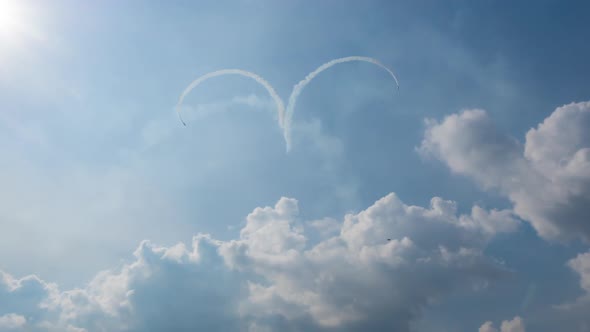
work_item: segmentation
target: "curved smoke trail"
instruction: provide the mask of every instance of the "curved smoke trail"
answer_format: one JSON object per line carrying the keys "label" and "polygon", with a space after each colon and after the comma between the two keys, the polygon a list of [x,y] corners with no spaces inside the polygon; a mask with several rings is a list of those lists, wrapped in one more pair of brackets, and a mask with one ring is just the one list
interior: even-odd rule
{"label": "curved smoke trail", "polygon": [[208,73],[201,76],[192,82],[182,93],[177,104],[177,113],[182,124],[186,126],[186,124],[181,115],[180,107],[184,99],[189,92],[203,82],[211,78],[224,75],[239,75],[251,78],[260,84],[266,89],[273,99],[277,107],[279,126],[283,128],[285,109],[284,104],[282,100],[271,85],[266,80],[254,73],[239,69],[224,69]]}
{"label": "curved smoke trail", "polygon": [[286,144],[286,150],[290,152],[291,144],[291,126],[295,107],[297,99],[306,85],[310,83],[317,75],[335,65],[341,63],[353,61],[359,61],[371,63],[376,65],[387,71],[395,81],[399,90],[399,83],[394,73],[387,67],[377,60],[373,58],[361,56],[350,56],[332,60],[320,66],[295,85],[290,95],[286,110],[282,100],[271,85],[261,77],[254,73],[239,69],[223,69],[205,74],[193,81],[182,93],[177,104],[177,113],[182,124],[186,127],[186,124],[182,117],[180,107],[187,94],[198,85],[211,78],[224,75],[240,75],[253,79],[264,87],[273,99],[277,107],[279,127],[283,130],[283,134]]}
{"label": "curved smoke trail", "polygon": [[285,121],[282,126],[283,128],[284,136],[287,146],[287,151],[289,151],[291,146],[291,125],[294,111],[297,99],[306,85],[310,83],[314,78],[322,72],[335,65],[341,63],[353,61],[360,61],[372,63],[386,70],[394,79],[399,90],[399,83],[394,73],[387,67],[377,60],[373,58],[361,56],[350,56],[332,60],[322,65],[312,72],[308,74],[305,78],[295,85],[289,98],[285,115]]}

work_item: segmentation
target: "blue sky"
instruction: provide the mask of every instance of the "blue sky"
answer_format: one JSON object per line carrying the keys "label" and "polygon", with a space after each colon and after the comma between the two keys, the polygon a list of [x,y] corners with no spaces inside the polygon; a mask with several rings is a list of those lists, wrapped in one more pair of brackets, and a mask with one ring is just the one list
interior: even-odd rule
{"label": "blue sky", "polygon": [[[149,2],[5,1],[0,6],[7,15],[0,23],[0,183],[0,325],[0,329],[95,331],[197,329],[268,331],[380,330],[421,331],[588,331],[590,322],[582,313],[590,307],[590,225],[588,221],[590,124],[587,4],[582,2],[434,1],[206,1]],[[185,98],[186,128],[178,120],[174,107],[184,88],[202,74],[229,67],[252,71],[269,81],[286,103],[294,85],[320,65],[332,59],[354,55],[374,57],[392,69],[400,81],[399,92],[385,70],[364,62],[338,64],[313,80],[299,97],[293,123],[293,148],[287,153],[273,102],[257,82],[240,76],[216,77],[197,87]]]}

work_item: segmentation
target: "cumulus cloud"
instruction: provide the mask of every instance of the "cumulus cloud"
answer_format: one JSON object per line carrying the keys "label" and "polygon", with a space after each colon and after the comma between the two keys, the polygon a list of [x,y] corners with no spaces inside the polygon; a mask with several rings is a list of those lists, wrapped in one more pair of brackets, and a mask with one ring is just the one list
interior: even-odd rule
{"label": "cumulus cloud", "polygon": [[590,252],[586,252],[588,253],[580,254],[575,258],[568,262],[568,266],[577,273],[580,277],[580,285],[583,290],[589,294],[590,294]]}
{"label": "cumulus cloud", "polygon": [[0,271],[0,316],[2,316],[4,324],[20,322],[23,326],[27,320],[42,320],[44,313],[40,308],[44,306],[45,301],[54,297],[57,293],[57,286],[53,284],[47,283],[35,276],[28,276],[18,279],[4,272]]}
{"label": "cumulus cloud", "polygon": [[[347,214],[337,230],[328,232],[317,242],[312,244],[307,234],[309,223],[299,219],[298,200],[283,197],[272,207],[255,208],[247,217],[238,239],[221,241],[204,234],[195,235],[190,246],[180,243],[165,248],[144,240],[134,253],[134,259],[119,268],[100,272],[85,287],[64,291],[34,276],[18,279],[4,272],[0,281],[0,313],[33,331],[162,331],[166,330],[251,331],[351,331],[384,330],[408,331],[413,320],[417,319],[424,308],[437,303],[453,292],[478,291],[509,272],[501,263],[483,254],[487,241],[498,232],[513,231],[519,224],[508,211],[487,211],[475,206],[470,214],[458,215],[456,203],[433,197],[429,207],[410,206],[405,204],[394,194],[389,194],[365,210],[355,214]],[[329,228],[334,228],[335,220],[329,220]]]}
{"label": "cumulus cloud", "polygon": [[499,330],[492,325],[494,324],[490,321],[486,322],[479,328],[479,332],[526,332],[525,326],[523,321],[518,315],[511,320],[502,322]]}
{"label": "cumulus cloud", "polygon": [[440,159],[455,173],[467,176],[475,180],[482,188],[497,190],[513,202],[515,214],[530,222],[542,238],[554,240],[566,240],[578,237],[590,242],[590,131],[590,101],[566,105],[558,108],[540,124],[527,133],[524,145],[513,138],[500,132],[483,110],[468,110],[448,116],[441,121],[428,120],[424,138],[419,150],[422,154]]}
{"label": "cumulus cloud", "polygon": [[312,220],[306,224],[318,231],[323,237],[327,237],[331,235],[335,235],[339,233],[341,224],[338,220],[331,218],[322,218],[324,219]]}
{"label": "cumulus cloud", "polygon": [[583,332],[590,331],[590,318],[587,313],[590,312],[590,251],[580,254],[574,258],[569,260],[566,265],[575,273],[577,274],[580,280],[580,286],[583,294],[573,301],[554,306],[554,311],[550,317],[547,325],[556,329],[564,329],[574,331],[579,331]]}
{"label": "cumulus cloud", "polygon": [[18,329],[24,326],[26,322],[26,321],[25,317],[11,313],[12,314],[8,314],[1,316],[0,317],[0,329],[3,330],[7,330]]}

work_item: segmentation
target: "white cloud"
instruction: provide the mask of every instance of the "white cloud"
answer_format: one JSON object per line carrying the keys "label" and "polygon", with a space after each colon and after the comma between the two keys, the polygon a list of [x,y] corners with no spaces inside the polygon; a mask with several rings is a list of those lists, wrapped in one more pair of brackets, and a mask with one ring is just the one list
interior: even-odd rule
{"label": "white cloud", "polygon": [[580,285],[583,290],[590,294],[590,252],[586,252],[588,253],[580,254],[576,257],[568,262],[568,266],[577,273],[580,277]]}
{"label": "white cloud", "polygon": [[509,321],[504,321],[501,323],[500,330],[494,327],[492,322],[489,321],[484,323],[479,329],[479,332],[526,332],[525,326],[523,321],[518,315]]}
{"label": "white cloud", "polygon": [[556,310],[551,318],[551,323],[560,328],[564,327],[571,330],[584,331],[590,330],[590,318],[587,313],[590,312],[590,252],[580,254],[567,262],[567,266],[575,272],[580,277],[580,286],[584,292],[576,300],[558,305],[553,308]]}
{"label": "white cloud", "polygon": [[497,332],[499,331],[495,328],[494,327],[492,322],[491,321],[487,321],[479,328],[479,332]]}
{"label": "white cloud", "polygon": [[1,316],[0,317],[0,330],[6,330],[17,329],[22,327],[26,324],[26,320],[24,316],[13,314],[15,313],[11,313]]}
{"label": "white cloud", "polygon": [[331,218],[324,218],[322,219],[314,220],[307,223],[310,226],[318,231],[323,238],[328,236],[335,235],[340,231],[341,226],[339,221],[335,219]]}
{"label": "white cloud", "polygon": [[458,290],[477,291],[507,273],[506,267],[482,253],[487,241],[494,233],[514,230],[517,223],[507,211],[485,211],[475,206],[470,215],[457,215],[455,203],[434,197],[429,207],[407,206],[394,194],[389,194],[364,211],[346,216],[335,234],[325,236],[317,244],[311,245],[306,234],[305,222],[299,220],[299,206],[295,199],[281,198],[274,207],[257,208],[249,214],[237,240],[220,241],[203,234],[195,235],[190,247],[181,243],[168,247],[157,246],[147,241],[142,242],[134,254],[135,260],[119,268],[98,273],[86,287],[64,291],[33,276],[17,279],[3,272],[1,281],[0,314],[11,313],[25,317],[32,330],[47,331],[61,330],[80,331],[152,331],[175,330],[321,331],[333,329],[352,331],[393,329],[408,332],[410,323],[418,318],[423,308],[432,305]]}
{"label": "white cloud", "polygon": [[541,236],[547,239],[565,240],[577,237],[590,240],[590,151],[590,134],[586,128],[590,128],[590,101],[566,105],[558,108],[535,129],[531,129],[527,134],[525,144],[521,145],[517,140],[501,133],[483,110],[468,110],[448,116],[441,122],[428,120],[425,135],[419,151],[428,156],[433,156],[445,162],[453,172],[472,178],[485,189],[497,190],[513,202],[515,213],[525,220],[529,221]]}
{"label": "white cloud", "polygon": [[27,276],[19,279],[15,278],[8,274],[0,271],[0,315],[12,314],[25,317],[29,320],[38,320],[42,318],[43,312],[38,309],[46,300],[51,298],[57,294],[57,285],[47,283],[35,276]]}

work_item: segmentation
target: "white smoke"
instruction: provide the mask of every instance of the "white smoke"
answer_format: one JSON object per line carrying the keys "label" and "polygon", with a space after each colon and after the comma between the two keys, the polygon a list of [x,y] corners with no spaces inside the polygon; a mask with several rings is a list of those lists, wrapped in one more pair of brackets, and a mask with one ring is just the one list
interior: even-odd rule
{"label": "white smoke", "polygon": [[337,64],[354,61],[360,61],[374,64],[382,68],[388,72],[395,81],[399,90],[399,83],[394,73],[379,61],[373,58],[361,56],[350,56],[341,58],[334,59],[320,66],[295,85],[289,98],[286,111],[284,103],[275,90],[266,80],[254,73],[239,69],[224,69],[205,74],[195,80],[184,90],[179,99],[177,106],[177,112],[182,123],[186,126],[186,124],[182,118],[180,106],[187,94],[200,84],[211,78],[224,75],[239,75],[251,78],[265,87],[273,99],[277,107],[279,125],[283,132],[287,153],[291,148],[291,128],[294,110],[298,97],[307,84],[308,84],[318,75],[322,72]]}
{"label": "white smoke", "polygon": [[285,116],[285,122],[283,127],[285,139],[287,146],[287,151],[289,151],[291,146],[291,126],[295,107],[298,97],[307,84],[309,84],[317,75],[335,65],[346,62],[357,61],[368,62],[376,65],[387,71],[394,79],[399,90],[399,83],[394,73],[387,67],[377,60],[373,58],[361,56],[350,56],[332,60],[320,66],[315,70],[307,75],[305,78],[295,85],[289,98],[289,99]]}
{"label": "white smoke", "polygon": [[283,101],[272,86],[266,80],[254,73],[239,69],[224,69],[212,72],[211,72],[201,76],[192,82],[182,93],[177,104],[177,112],[182,123],[186,126],[186,124],[182,118],[181,113],[181,109],[180,107],[186,95],[196,87],[208,79],[219,76],[228,75],[239,75],[254,79],[254,80],[260,84],[266,89],[273,99],[277,107],[279,126],[283,128],[285,109]]}

